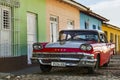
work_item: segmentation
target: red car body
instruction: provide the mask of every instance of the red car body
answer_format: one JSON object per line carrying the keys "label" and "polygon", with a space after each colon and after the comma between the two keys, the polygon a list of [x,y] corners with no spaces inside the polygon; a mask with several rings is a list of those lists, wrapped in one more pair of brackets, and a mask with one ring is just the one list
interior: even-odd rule
{"label": "red car body", "polygon": [[72,66],[83,67],[87,67],[89,72],[93,72],[94,71],[96,67],[105,66],[103,65],[107,66],[110,60],[110,58],[113,54],[115,46],[114,44],[108,42],[105,35],[102,31],[94,30],[61,30],[59,34],[59,40],[56,42],[49,43],[45,42],[41,43],[34,43],[33,46],[33,54],[32,61],[36,60],[39,61],[41,70],[44,72],[50,71],[53,66],[62,67]]}

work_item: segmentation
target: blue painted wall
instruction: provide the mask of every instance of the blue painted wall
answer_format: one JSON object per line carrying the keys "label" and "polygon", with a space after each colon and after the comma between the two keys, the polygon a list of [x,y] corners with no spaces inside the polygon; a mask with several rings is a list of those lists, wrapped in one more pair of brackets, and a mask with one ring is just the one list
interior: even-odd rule
{"label": "blue painted wall", "polygon": [[[94,17],[93,17],[81,12],[80,15],[80,29],[91,29],[101,30],[102,22],[102,21]],[[86,27],[87,27],[88,28],[86,28]]]}

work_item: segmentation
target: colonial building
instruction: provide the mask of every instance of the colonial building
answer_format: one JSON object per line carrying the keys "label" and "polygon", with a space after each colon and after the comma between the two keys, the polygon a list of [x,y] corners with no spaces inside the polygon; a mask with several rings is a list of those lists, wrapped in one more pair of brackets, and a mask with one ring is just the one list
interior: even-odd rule
{"label": "colonial building", "polygon": [[44,42],[48,41],[52,42],[57,41],[58,37],[58,32],[63,29],[79,29],[80,24],[79,23],[79,11],[87,11],[88,9],[88,8],[72,0],[0,0],[0,66],[0,71],[7,71],[14,70],[25,67],[27,64],[31,64],[30,57],[31,59],[32,53],[32,44],[35,42]]}
{"label": "colonial building", "polygon": [[80,23],[79,24],[80,16],[79,18],[80,12],[81,11],[87,11],[90,9],[72,0],[46,0],[46,9],[47,17],[46,15],[47,21],[47,34],[49,34],[45,36],[47,36],[47,41],[53,42],[57,41],[58,37],[58,32],[63,29],[79,29]]}
{"label": "colonial building", "polygon": [[28,62],[30,65],[30,57],[32,54],[32,45],[34,42],[41,41],[46,41],[46,9],[45,0],[0,0],[0,66],[0,71],[5,71],[16,70],[25,67],[27,64]]}
{"label": "colonial building", "polygon": [[41,42],[46,41],[46,34],[47,36],[46,31],[47,28],[46,23],[46,0],[20,0],[20,48],[21,46],[20,52],[20,56],[24,56],[25,58],[24,57],[24,62],[29,63],[27,64],[31,64],[31,60],[30,59],[32,55],[32,44],[35,42],[39,42],[37,41]]}
{"label": "colonial building", "polygon": [[103,25],[102,23],[102,30],[106,33],[108,40],[108,42],[112,42],[115,43],[115,48],[116,46],[115,50],[115,54],[120,54],[120,28],[111,24],[104,23]]}
{"label": "colonial building", "polygon": [[20,50],[20,30],[19,32],[20,25],[19,18],[20,20],[19,16],[19,12],[20,4],[19,0],[0,0],[0,63],[1,67],[0,65],[0,70],[3,70],[5,68],[9,69],[12,67],[8,67],[10,63],[11,65],[14,60],[12,57],[14,57],[19,56]]}
{"label": "colonial building", "polygon": [[103,17],[98,14],[95,13],[90,10],[88,11],[84,11],[80,12],[80,29],[92,29],[101,30],[102,23],[104,22],[108,22],[109,20]]}
{"label": "colonial building", "polygon": [[83,5],[74,1],[75,0],[0,0],[0,66],[0,71],[7,71],[14,70],[25,67],[27,64],[31,64],[31,60],[30,59],[32,55],[32,44],[35,42],[53,42],[57,41],[58,37],[58,33],[60,30],[67,29],[97,29],[101,30],[101,26],[103,22],[107,22],[108,20],[105,18],[91,11],[90,9]]}

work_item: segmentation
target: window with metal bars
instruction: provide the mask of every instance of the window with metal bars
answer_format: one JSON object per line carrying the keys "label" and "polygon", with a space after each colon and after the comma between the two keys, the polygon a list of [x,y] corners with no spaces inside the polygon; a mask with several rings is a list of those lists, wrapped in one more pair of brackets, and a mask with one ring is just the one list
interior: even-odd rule
{"label": "window with metal bars", "polygon": [[[19,0],[0,0],[0,39],[1,37],[0,44],[0,57],[2,56],[6,57],[7,56],[17,56],[21,55],[20,46],[20,25],[19,21],[20,23],[19,19],[20,21],[19,16],[19,12],[20,4]],[[6,42],[7,44],[7,45],[5,44]]]}
{"label": "window with metal bars", "polygon": [[3,10],[3,17],[2,15],[3,19],[2,22],[3,20],[3,29],[10,29],[10,14],[8,10]]}

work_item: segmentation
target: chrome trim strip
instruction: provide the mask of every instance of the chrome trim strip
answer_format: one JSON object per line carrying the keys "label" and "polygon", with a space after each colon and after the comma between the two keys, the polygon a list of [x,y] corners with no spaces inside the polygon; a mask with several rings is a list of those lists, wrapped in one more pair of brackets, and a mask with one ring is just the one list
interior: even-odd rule
{"label": "chrome trim strip", "polygon": [[98,60],[96,59],[83,59],[71,58],[32,58],[32,59],[45,60],[61,60],[74,61],[86,61],[93,62]]}
{"label": "chrome trim strip", "polygon": [[73,58],[60,58],[60,60],[68,60],[71,61],[69,60],[74,61],[79,61],[81,59]]}
{"label": "chrome trim strip", "polygon": [[[86,61],[82,61],[77,63],[66,63],[66,66],[88,66],[89,67],[89,66],[95,66],[95,62],[94,61],[89,63],[89,61],[87,62]],[[43,64],[43,65],[51,65],[51,63],[43,63],[42,60],[39,60],[40,64]],[[89,64],[88,63],[89,63]]]}
{"label": "chrome trim strip", "polygon": [[39,58],[33,57],[30,59],[36,59],[41,63],[39,64],[47,65],[51,65],[51,63],[43,63],[42,60],[52,60],[65,61],[63,60],[70,61],[78,61],[78,63],[67,63],[66,61],[66,66],[89,66],[87,67],[92,66],[90,67],[95,66],[95,64],[97,60],[98,59],[84,59],[70,58]]}
{"label": "chrome trim strip", "polygon": [[40,60],[39,59],[40,64],[47,65],[51,65],[51,63],[44,63]]}

